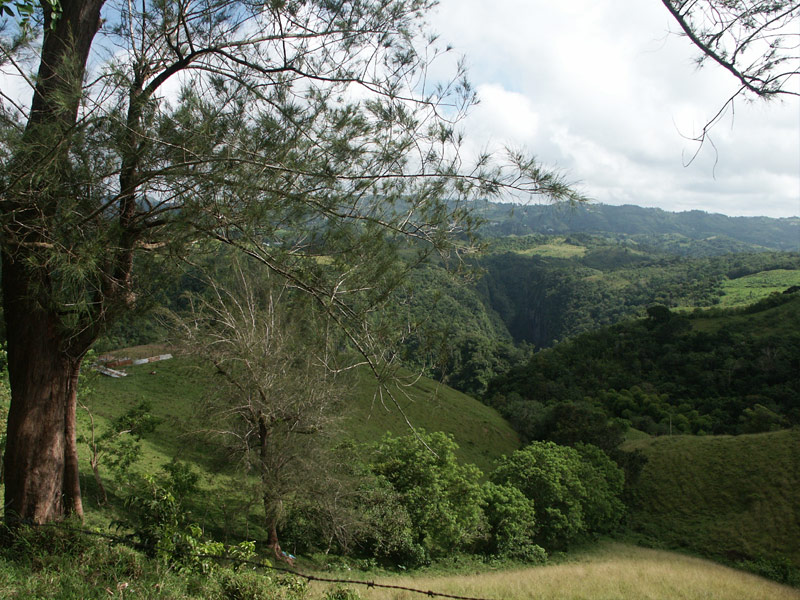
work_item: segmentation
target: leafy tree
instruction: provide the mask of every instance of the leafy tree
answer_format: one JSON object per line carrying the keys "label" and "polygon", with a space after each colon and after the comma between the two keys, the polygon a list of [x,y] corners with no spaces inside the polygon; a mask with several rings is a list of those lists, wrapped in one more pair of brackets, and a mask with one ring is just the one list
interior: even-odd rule
{"label": "leafy tree", "polygon": [[[184,256],[202,249],[202,239],[218,240],[254,257],[307,293],[346,330],[353,344],[375,361],[365,315],[376,314],[412,264],[437,251],[469,249],[467,200],[507,190],[576,197],[560,179],[517,153],[502,165],[482,155],[474,167],[462,163],[456,123],[475,95],[459,69],[452,81],[432,84],[426,67],[440,52],[424,31],[423,16],[432,4],[425,0],[322,0],[257,3],[228,0],[129,3],[100,0],[61,0],[59,14],[44,9],[29,20],[41,30],[4,30],[2,57],[34,88],[29,110],[4,93],[0,115],[0,212],[3,297],[11,394],[5,462],[5,515],[8,520],[52,521],[69,512],[82,513],[75,429],[77,375],[85,353],[110,323],[136,306],[140,283],[158,272],[158,257]],[[414,242],[407,262],[396,261],[396,250],[403,240]],[[24,56],[34,56],[39,68],[35,78],[28,77]]]}
{"label": "leafy tree", "polygon": [[534,503],[539,530],[535,540],[548,550],[563,549],[583,534],[587,528],[582,502],[587,494],[580,476],[582,467],[580,455],[576,450],[549,442],[535,442],[501,460],[491,478],[494,483],[516,487]]}
{"label": "leafy tree", "polygon": [[491,478],[493,483],[517,488],[524,496],[533,501],[538,529],[534,541],[548,550],[565,549],[574,541],[589,534],[610,530],[618,523],[623,513],[623,506],[619,498],[623,490],[623,473],[602,451],[592,445],[579,445],[575,448],[560,446],[552,442],[535,442],[500,460]]}
{"label": "leafy tree", "polygon": [[498,485],[488,481],[484,486],[485,512],[490,534],[486,546],[486,553],[521,560],[528,562],[544,562],[546,555],[545,550],[535,542],[538,530],[536,513],[533,500],[525,496],[518,488],[508,485]]}
{"label": "leafy tree", "polygon": [[469,549],[485,534],[485,524],[482,510],[481,471],[473,465],[459,465],[454,453],[457,446],[452,437],[440,432],[427,434],[419,430],[417,433],[395,438],[388,436],[367,452],[366,459],[372,472],[388,481],[399,495],[401,503],[410,516],[416,543],[430,556],[441,556],[457,549]]}
{"label": "leafy tree", "polygon": [[[798,359],[800,344],[796,324],[800,323],[800,302],[795,294],[777,294],[764,301],[744,309],[700,311],[657,323],[651,318],[627,322],[582,335],[534,355],[526,365],[514,367],[491,382],[487,394],[490,403],[498,409],[526,439],[547,438],[570,444],[573,440],[595,443],[608,450],[607,443],[601,442],[603,417],[594,413],[601,412],[612,429],[615,421],[658,436],[671,433],[698,434],[736,434],[756,428],[789,427],[800,422],[795,399],[800,386]],[[577,411],[566,419],[548,420],[548,413]],[[756,409],[757,404],[769,410]]]}
{"label": "leafy tree", "polygon": [[778,414],[763,405],[756,403],[750,408],[745,408],[742,413],[739,419],[741,433],[758,433],[779,430],[785,426],[785,420]]}
{"label": "leafy tree", "polygon": [[560,403],[552,405],[549,409],[540,427],[537,439],[549,440],[561,445],[574,446],[580,443],[590,444],[608,453],[617,448],[624,440],[625,428],[617,421],[610,420],[604,411],[587,403]]}
{"label": "leafy tree", "polygon": [[314,478],[311,493],[293,498],[288,508],[286,521],[281,532],[284,538],[292,541],[292,549],[301,552],[320,551],[350,556],[361,556],[378,561],[389,560],[392,564],[417,565],[425,561],[425,551],[417,542],[414,526],[399,493],[385,477],[375,474],[361,458],[363,448],[347,440],[329,451],[323,469],[327,476]]}
{"label": "leafy tree", "polygon": [[252,560],[255,556],[255,542],[244,541],[233,547],[226,547],[223,543],[205,538],[202,528],[196,523],[191,521],[191,515],[186,509],[183,501],[189,495],[196,492],[196,486],[199,476],[187,464],[174,460],[162,466],[162,473],[157,476],[150,474],[138,475],[130,493],[125,500],[126,513],[116,523],[117,527],[132,530],[127,535],[134,540],[147,555],[183,572],[207,573],[216,569],[220,564],[211,557],[225,555],[233,559]]}
{"label": "leafy tree", "polygon": [[444,381],[451,387],[475,397],[481,397],[486,391],[489,382],[495,377],[507,371],[510,367],[523,362],[526,356],[524,349],[515,347],[510,343],[502,340],[490,339],[481,335],[465,335],[448,341],[450,346],[446,351],[446,361],[434,370],[434,374]]}
{"label": "leafy tree", "polygon": [[581,457],[583,463],[579,477],[587,494],[582,498],[584,514],[587,530],[593,533],[608,532],[614,529],[618,525],[624,514],[625,507],[621,500],[625,481],[625,475],[622,469],[601,449],[591,444],[578,443],[575,447]]}

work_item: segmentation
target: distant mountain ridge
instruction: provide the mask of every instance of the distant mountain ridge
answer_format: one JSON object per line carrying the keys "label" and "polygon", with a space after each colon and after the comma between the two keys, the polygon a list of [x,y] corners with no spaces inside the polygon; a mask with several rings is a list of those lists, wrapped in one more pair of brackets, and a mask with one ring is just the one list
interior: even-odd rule
{"label": "distant mountain ridge", "polygon": [[523,235],[533,233],[560,235],[575,233],[608,233],[635,236],[641,235],[678,236],[699,240],[722,236],[751,245],[773,250],[800,251],[800,217],[777,218],[765,217],[733,217],[696,210],[675,213],[656,208],[647,208],[631,205],[615,206],[595,203],[578,205],[562,203],[525,206],[486,202],[480,210],[487,223],[484,232],[489,235]]}

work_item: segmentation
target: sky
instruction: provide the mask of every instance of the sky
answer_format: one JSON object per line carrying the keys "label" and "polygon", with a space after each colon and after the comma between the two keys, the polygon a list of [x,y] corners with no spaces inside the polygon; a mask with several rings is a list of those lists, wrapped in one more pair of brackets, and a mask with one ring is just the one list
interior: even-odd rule
{"label": "sky", "polygon": [[[737,88],[732,76],[712,63],[699,70],[695,62],[698,52],[686,38],[676,36],[677,26],[659,0],[442,0],[429,16],[430,28],[454,48],[454,58],[464,55],[480,102],[460,125],[467,134],[466,154],[510,146],[536,156],[543,165],[558,169],[581,192],[596,202],[657,207],[670,211],[701,210],[733,216],[800,217],[800,97],[769,102],[740,100],[712,130],[709,141],[699,148],[692,139]],[[23,81],[2,77],[3,92],[27,89]],[[434,66],[438,76],[453,70],[445,60]]]}
{"label": "sky", "polygon": [[542,164],[560,169],[589,199],[607,204],[634,204],[677,212],[694,209],[734,216],[800,217],[800,98],[769,102],[740,100],[711,131],[711,142],[699,147],[691,140],[737,88],[732,76],[716,65],[696,67],[698,52],[688,40],[675,34],[677,26],[659,0],[442,0],[428,20],[433,30],[465,57],[472,82],[481,100],[461,125],[468,136],[467,152],[514,146],[536,156]]}

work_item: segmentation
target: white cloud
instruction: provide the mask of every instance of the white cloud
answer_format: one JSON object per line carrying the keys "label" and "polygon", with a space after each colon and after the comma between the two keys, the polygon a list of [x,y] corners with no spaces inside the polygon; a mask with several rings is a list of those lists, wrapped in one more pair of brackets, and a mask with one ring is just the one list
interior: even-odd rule
{"label": "white cloud", "polygon": [[571,179],[579,179],[590,196],[607,203],[629,202],[672,210],[698,209],[727,214],[763,214],[785,216],[800,214],[800,100],[766,104],[739,101],[711,132],[711,143],[706,143],[690,166],[684,164],[698,149],[690,137],[695,136],[735,90],[735,83],[727,73],[712,65],[699,71],[694,64],[695,51],[689,42],[668,32],[677,29],[661,4],[654,0],[573,0],[567,4],[540,0],[443,0],[431,24],[458,52],[464,52],[482,101],[466,122],[473,148],[496,148],[506,142],[525,147],[546,164],[564,167]]}
{"label": "white cloud", "polygon": [[537,137],[540,118],[531,100],[523,94],[507,90],[498,84],[488,83],[477,87],[480,103],[472,109],[468,118],[464,125],[468,127],[472,136],[484,138],[490,146],[497,144],[501,145],[520,146],[527,145]]}

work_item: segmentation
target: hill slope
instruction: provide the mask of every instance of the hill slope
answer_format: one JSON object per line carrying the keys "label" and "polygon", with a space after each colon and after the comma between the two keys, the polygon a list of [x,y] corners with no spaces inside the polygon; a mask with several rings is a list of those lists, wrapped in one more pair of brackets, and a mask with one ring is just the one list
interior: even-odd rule
{"label": "hill slope", "polygon": [[516,367],[490,383],[487,398],[524,435],[536,438],[537,404],[547,406],[565,402],[589,402],[610,416],[653,435],[672,433],[710,433],[721,434],[756,433],[800,424],[800,409],[797,405],[800,381],[800,294],[778,294],[744,309],[700,311],[692,313],[672,313],[663,307],[652,307],[649,318],[625,322],[585,334],[534,355],[526,365]]}
{"label": "hill slope", "polygon": [[487,202],[480,210],[489,224],[484,230],[491,235],[522,235],[530,233],[558,234],[584,232],[594,233],[601,232],[635,236],[661,236],[661,247],[681,255],[685,240],[708,240],[708,251],[717,253],[752,250],[756,248],[795,251],[800,250],[800,218],[734,217],[697,211],[674,213],[655,208],[645,208],[631,205],[613,206],[593,203],[575,206],[559,204],[520,206]]}
{"label": "hill slope", "polygon": [[762,434],[708,437],[676,436],[629,442],[626,449],[640,449],[649,459],[633,491],[635,503],[630,515],[631,528],[651,539],[711,556],[734,560],[766,558],[779,563],[781,556],[800,568],[800,494],[800,429]]}
{"label": "hill slope", "polygon": [[497,411],[462,393],[427,378],[410,377],[406,383],[401,382],[390,387],[402,413],[390,398],[376,396],[377,386],[368,373],[361,373],[344,421],[344,437],[367,443],[378,440],[385,434],[404,435],[410,430],[404,414],[415,428],[422,428],[429,432],[438,431],[452,434],[459,446],[458,457],[464,462],[475,464],[486,474],[492,469],[494,461],[502,455],[509,455],[520,446],[518,436]]}
{"label": "hill slope", "polygon": [[[185,359],[178,358],[154,364],[128,367],[129,377],[118,379],[99,377],[93,382],[94,390],[85,402],[93,414],[98,430],[102,430],[108,422],[143,400],[151,402],[153,414],[162,419],[162,425],[153,433],[146,436],[146,467],[169,460],[175,456],[198,463],[205,469],[212,469],[216,450],[206,442],[196,443],[198,424],[195,419],[203,400],[203,389],[213,383],[213,377],[197,369]],[[409,377],[407,382],[401,381],[390,388],[400,407],[412,425],[430,431],[442,431],[453,435],[460,447],[459,458],[487,470],[495,459],[518,448],[519,442],[516,434],[497,412],[468,396],[425,378]],[[409,432],[409,425],[389,397],[384,395],[383,404],[376,394],[377,383],[369,374],[363,372],[358,374],[345,402],[341,436],[360,442],[378,441],[387,431],[401,436]],[[126,355],[143,354],[135,350],[120,352]],[[87,428],[88,422],[84,413],[81,418],[83,427]]]}

